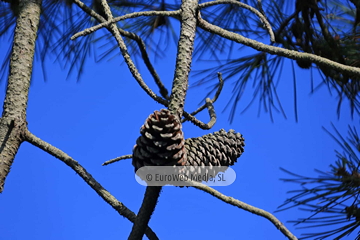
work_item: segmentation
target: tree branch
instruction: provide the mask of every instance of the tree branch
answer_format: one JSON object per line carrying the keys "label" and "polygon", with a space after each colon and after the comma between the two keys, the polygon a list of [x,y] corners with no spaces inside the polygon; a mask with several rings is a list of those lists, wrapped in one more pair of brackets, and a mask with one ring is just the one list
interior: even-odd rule
{"label": "tree branch", "polygon": [[158,186],[148,186],[147,188],[146,186],[146,191],[144,197],[141,207],[135,221],[131,232],[129,236],[128,240],[140,240],[142,239],[147,225],[154,211],[159,198],[162,187]]}
{"label": "tree branch", "polygon": [[178,43],[176,64],[172,90],[170,98],[169,109],[173,114],[178,116],[180,121],[183,114],[184,108],[184,103],[186,94],[188,87],[188,78],[191,66],[195,35],[198,11],[198,0],[183,0],[181,7],[181,23],[180,38]]}
{"label": "tree branch", "polygon": [[199,8],[203,8],[220,4],[234,4],[251,11],[252,12],[257,15],[264,24],[270,36],[270,38],[271,42],[275,42],[275,37],[271,26],[266,17],[260,12],[256,9],[244,3],[233,0],[217,0],[215,1],[208,2],[200,4],[199,3]]}
{"label": "tree branch", "polygon": [[231,32],[209,23],[203,19],[199,15],[198,20],[199,26],[206,31],[213,33],[228,39],[245,45],[255,49],[256,50],[264,52],[297,60],[307,59],[313,62],[323,66],[330,67],[335,70],[345,73],[352,74],[360,77],[360,68],[353,67],[341,64],[322,57],[317,56],[313,54],[299,52],[278,47],[267,45],[257,41],[242,36],[236,33]]}
{"label": "tree branch", "polygon": [[208,130],[211,129],[216,122],[216,114],[212,103],[213,103],[211,99],[210,98],[206,98],[206,103],[205,105],[208,109],[209,114],[210,118],[210,121],[206,124],[199,120],[198,120],[193,116],[185,112],[184,113],[184,117],[189,120],[195,125],[199,127],[204,130]]}
{"label": "tree branch", "polygon": [[[167,100],[164,99],[156,95],[146,84],[143,80],[140,74],[131,58],[129,52],[128,54],[127,48],[120,34],[120,30],[116,27],[116,24],[112,23],[108,28],[108,29],[112,34],[116,40],[120,49],[120,50],[129,69],[135,79],[143,90],[152,98],[159,103],[165,105],[167,105]],[[79,0],[74,0],[74,1],[80,8],[100,22],[104,22],[105,20],[104,18],[99,15],[94,11],[90,9],[83,3]],[[111,12],[109,8],[110,13],[111,15]]]}
{"label": "tree branch", "polygon": [[208,193],[215,197],[224,202],[232,205],[249,212],[265,218],[269,220],[274,226],[282,232],[284,236],[291,240],[297,240],[297,238],[272,214],[264,210],[260,209],[233,198],[225,195],[212,188],[201,183],[196,182],[192,181],[188,181],[189,183],[193,185],[193,187]]}
{"label": "tree branch", "polygon": [[[142,16],[175,16],[180,15],[180,10],[175,10],[177,11],[150,11],[136,12],[117,17],[107,21],[103,21],[102,23],[92,27],[86,29],[73,35],[70,40],[74,40],[79,37],[88,35],[104,27],[108,27],[110,24],[118,22],[126,19],[139,17]],[[86,6],[84,3],[81,7]]]}
{"label": "tree branch", "polygon": [[[91,174],[86,171],[78,162],[73,159],[68,155],[59,149],[42,140],[27,130],[24,135],[25,141],[27,141],[33,145],[39,148],[60,160],[73,169],[93,190],[106,202],[110,205],[121,215],[128,219],[129,221],[134,222],[136,218],[136,215],[122,203],[119,201],[105,189],[93,178]],[[155,233],[148,227],[145,233],[149,239],[157,240],[158,239]]]}
{"label": "tree branch", "polygon": [[[159,87],[160,93],[165,99],[169,99],[168,92],[168,91],[165,87],[156,71],[151,63],[148,55],[146,51],[146,46],[144,42],[141,38],[141,37],[134,33],[126,31],[120,28],[118,28],[119,31],[121,35],[133,40],[138,44],[141,55],[144,62],[151,75],[153,76],[154,80],[158,87]],[[88,7],[83,3],[79,1],[75,1],[76,4],[85,12],[96,19],[97,21],[101,22],[105,22],[106,20],[100,15],[95,12],[95,11]],[[75,37],[76,34],[71,37],[72,41],[73,40],[80,36]]]}
{"label": "tree branch", "polygon": [[132,158],[132,154],[127,154],[129,155],[125,155],[112,159],[107,161],[102,164],[102,166],[108,165],[113,163],[124,159],[128,159]]}
{"label": "tree branch", "polygon": [[[216,73],[218,74],[219,83],[218,88],[213,98],[214,99],[211,99],[212,104],[216,102],[223,88],[224,82],[222,78],[222,74],[220,72]],[[194,116],[205,109],[208,105],[207,103],[203,104],[203,105],[193,112],[189,114],[185,112],[184,111],[184,116],[190,116],[190,118],[195,118]],[[191,119],[185,118],[181,120],[182,123],[187,121]]]}

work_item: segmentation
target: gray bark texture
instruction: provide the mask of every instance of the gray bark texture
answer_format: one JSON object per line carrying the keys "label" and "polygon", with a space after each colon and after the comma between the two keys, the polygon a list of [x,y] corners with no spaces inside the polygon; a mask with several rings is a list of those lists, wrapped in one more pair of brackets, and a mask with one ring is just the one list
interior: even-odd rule
{"label": "gray bark texture", "polygon": [[5,180],[9,172],[15,156],[23,140],[23,135],[26,129],[26,112],[31,75],[32,75],[32,67],[35,48],[35,42],[40,18],[41,6],[41,0],[19,0],[19,14],[17,20],[14,36],[13,46],[10,63],[10,70],[5,98],[3,108],[3,112],[0,121],[0,193],[3,192]]}
{"label": "gray bark texture", "polygon": [[169,110],[180,119],[183,115],[184,103],[188,87],[188,79],[191,66],[195,35],[197,22],[198,4],[198,0],[188,0],[182,2],[181,9],[181,27],[180,38],[178,44],[176,64],[175,73],[170,99]]}

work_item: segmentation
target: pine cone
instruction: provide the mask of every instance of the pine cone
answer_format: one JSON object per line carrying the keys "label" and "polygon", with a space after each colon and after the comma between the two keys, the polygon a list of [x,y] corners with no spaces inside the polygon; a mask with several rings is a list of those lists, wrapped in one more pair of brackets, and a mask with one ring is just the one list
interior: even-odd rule
{"label": "pine cone", "polygon": [[185,141],[185,145],[187,152],[187,161],[185,166],[199,166],[202,168],[208,166],[205,170],[191,168],[191,170],[186,172],[187,176],[195,171],[199,172],[204,173],[215,176],[219,172],[219,168],[213,166],[229,166],[234,165],[237,160],[241,155],[244,151],[244,145],[245,147],[244,139],[240,133],[235,133],[235,131],[231,130],[227,132],[222,128],[220,131],[205,135],[201,137],[195,138],[190,138]]}
{"label": "pine cone", "polygon": [[195,138],[190,138],[186,140],[185,145],[187,152],[187,159],[186,166],[230,166],[234,164],[244,151],[244,145],[245,147],[244,139],[240,133],[235,133],[235,131],[231,130],[227,132],[222,128],[220,131],[205,135],[201,137]]}
{"label": "pine cone", "polygon": [[156,111],[147,118],[140,130],[141,135],[137,140],[133,150],[133,159],[132,163],[136,171],[143,166],[171,166],[175,165],[180,166],[185,165],[186,161],[186,155],[185,142],[182,130],[182,125],[175,115],[171,114],[169,110],[161,109],[160,112]]}

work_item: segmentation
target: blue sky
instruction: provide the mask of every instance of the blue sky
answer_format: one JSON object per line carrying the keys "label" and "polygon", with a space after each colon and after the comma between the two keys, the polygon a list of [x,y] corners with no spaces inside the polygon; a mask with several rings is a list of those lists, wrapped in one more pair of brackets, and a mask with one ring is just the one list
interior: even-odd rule
{"label": "blue sky", "polygon": [[[51,59],[47,59],[49,81],[45,82],[36,63],[30,91],[28,111],[28,129],[42,139],[59,148],[75,159],[120,201],[137,214],[146,188],[135,181],[131,160],[126,160],[103,167],[102,163],[115,157],[131,153],[141,126],[149,114],[162,108],[141,90],[119,56],[110,61],[95,63],[90,58],[86,65],[82,79],[78,83],[73,75],[66,79],[66,73]],[[273,213],[290,195],[285,192],[299,188],[295,185],[278,180],[289,176],[279,169],[281,167],[302,175],[317,176],[313,169],[328,171],[336,159],[334,149],[340,149],[322,128],[323,126],[331,130],[331,121],[342,134],[346,135],[348,124],[357,124],[360,119],[356,116],[351,120],[349,108],[344,104],[340,119],[336,116],[337,98],[330,95],[327,88],[323,87],[314,94],[310,94],[310,72],[297,69],[299,123],[295,122],[293,110],[293,94],[291,68],[287,63],[278,89],[288,120],[275,113],[275,121],[271,122],[267,113],[263,112],[257,117],[257,104],[240,116],[239,110],[232,124],[228,122],[229,110],[222,111],[231,96],[234,80],[225,82],[224,90],[215,106],[218,118],[214,128],[208,131],[201,130],[190,123],[184,123],[183,130],[186,138],[199,136],[221,129],[234,129],[243,134],[246,141],[245,151],[233,168],[237,175],[236,181],[228,187],[215,187],[222,193]],[[23,143],[19,151],[6,181],[4,192],[0,195],[0,226],[1,238],[14,240],[21,239],[126,239],[132,227],[131,223],[112,209],[76,174],[65,164],[46,153],[27,143]],[[149,224],[160,239],[284,239],[283,235],[267,220],[222,202],[206,193],[192,188],[164,187],[155,212]],[[175,47],[171,46],[165,58],[158,60],[155,66],[166,86],[170,89],[175,66]],[[304,217],[309,214],[295,209],[274,214],[297,236],[309,230],[298,230],[286,221]],[[207,93],[206,85],[189,89],[185,108],[189,112],[197,108],[199,102]],[[141,64],[140,71],[146,82],[157,92],[152,79],[147,73],[145,67]],[[239,109],[245,107],[253,91],[248,87]],[[200,61],[192,63],[192,70],[205,68],[208,63]],[[1,41],[0,59],[4,58],[9,43]],[[5,79],[1,79],[0,99],[4,100]],[[209,116],[203,112],[198,118],[207,122]],[[195,78],[190,77],[190,86],[194,84]],[[321,79],[315,74],[316,83]]]}

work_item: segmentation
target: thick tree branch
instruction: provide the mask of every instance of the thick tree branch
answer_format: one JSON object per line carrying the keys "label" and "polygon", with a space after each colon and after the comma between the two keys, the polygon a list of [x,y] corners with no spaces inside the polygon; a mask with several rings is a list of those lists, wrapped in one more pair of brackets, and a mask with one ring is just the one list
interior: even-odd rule
{"label": "thick tree branch", "polygon": [[129,236],[128,240],[140,240],[142,239],[147,225],[154,211],[159,198],[162,187],[158,186],[148,186],[145,193],[141,207],[135,221],[131,232]]}
{"label": "thick tree branch", "polygon": [[[91,174],[86,171],[80,164],[68,155],[59,149],[42,140],[34,135],[30,131],[26,130],[24,137],[26,141],[39,148],[60,160],[73,169],[93,190],[106,202],[110,205],[121,215],[128,219],[129,221],[134,222],[136,218],[136,215],[122,203],[119,201],[105,189],[93,178]],[[158,239],[155,233],[148,227],[145,233],[149,239]]]}
{"label": "thick tree branch", "polygon": [[213,33],[228,39],[245,45],[260,51],[297,60],[307,59],[313,62],[324,66],[329,67],[337,71],[349,74],[352,74],[360,77],[360,68],[353,67],[341,64],[319,56],[312,54],[299,52],[278,47],[267,45],[257,41],[242,36],[236,33],[231,32],[209,23],[203,19],[199,15],[198,20],[199,26],[206,31]]}
{"label": "thick tree branch", "polygon": [[33,60],[35,48],[35,44],[40,17],[41,7],[41,0],[23,0],[19,2],[19,15],[17,19],[10,62],[10,69],[3,109],[2,117],[0,120],[0,141],[1,145],[0,150],[0,194],[3,190],[5,181],[9,171],[22,140],[22,132],[26,127],[26,112]]}
{"label": "thick tree branch", "polygon": [[198,0],[188,0],[182,2],[181,9],[181,23],[180,38],[178,44],[175,72],[171,94],[170,98],[169,109],[173,114],[178,116],[180,121],[183,114],[185,98],[188,87],[188,79],[192,60],[192,56],[194,44],[198,11]]}
{"label": "thick tree branch", "polygon": [[267,219],[289,239],[292,240],[297,240],[297,239],[275,216],[268,212],[259,208],[250,205],[233,198],[225,195],[212,188],[201,183],[196,182],[192,181],[188,181],[189,183],[193,185],[193,187],[208,193],[215,197],[224,202],[232,205],[244,210],[265,218]]}

